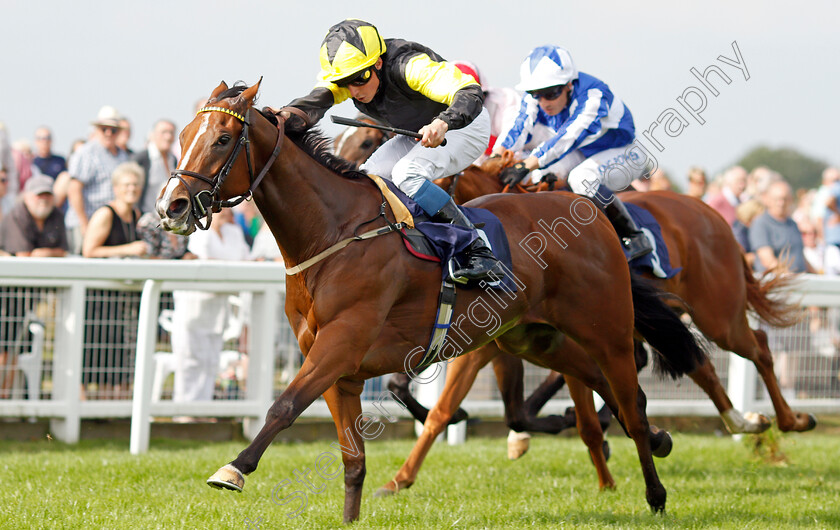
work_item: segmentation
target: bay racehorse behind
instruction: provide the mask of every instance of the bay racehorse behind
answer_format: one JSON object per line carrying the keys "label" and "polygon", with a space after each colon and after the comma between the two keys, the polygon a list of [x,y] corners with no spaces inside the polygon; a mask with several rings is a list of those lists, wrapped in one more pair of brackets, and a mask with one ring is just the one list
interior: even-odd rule
{"label": "bay racehorse behind", "polygon": [[[358,167],[368,159],[376,149],[380,147],[393,136],[389,133],[379,129],[367,127],[349,127],[333,139],[333,145],[335,154],[353,163]],[[362,122],[376,125],[380,123],[364,115],[359,115],[356,119]],[[340,153],[344,153],[343,157]]]}
{"label": "bay racehorse behind", "polygon": [[[345,472],[344,521],[358,519],[365,471],[364,441],[372,414],[362,414],[360,397],[365,379],[395,372],[411,372],[420,360],[417,348],[427,345],[436,311],[441,277],[440,264],[418,260],[406,251],[380,191],[369,179],[326,151],[326,139],[316,131],[286,131],[286,121],[259,112],[252,106],[260,85],[230,88],[223,82],[212,93],[207,104],[181,133],[182,159],[155,204],[165,229],[184,235],[211,225],[213,212],[252,196],[284,255],[288,275],[285,311],[305,358],[297,375],[269,409],[264,426],[249,446],[207,481],[214,486],[242,491],[244,476],[256,470],[260,459],[274,438],[323,394],[336,424]],[[659,299],[659,292],[628,272],[621,247],[608,221],[586,201],[568,193],[488,196],[470,204],[493,212],[503,223],[511,250],[516,291],[490,294],[478,288],[460,290],[453,312],[460,345],[442,349],[432,361],[444,360],[440,353],[459,354],[494,341],[504,350],[576,377],[604,397],[635,444],[645,481],[647,502],[654,511],[664,511],[667,496],[652,459],[653,450],[671,437],[649,425],[645,411],[645,397],[638,384],[633,354],[634,327],[661,352],[660,367],[674,377],[692,371],[705,357],[692,335]],[[567,337],[581,346],[580,355],[571,358],[557,355]],[[644,315],[634,311],[634,305],[648,305]]]}
{"label": "bay racehorse behind", "polygon": [[[774,406],[778,428],[784,432],[804,432],[816,427],[816,418],[811,414],[793,410],[783,397],[775,374],[766,332],[749,327],[748,313],[752,313],[765,323],[780,327],[794,325],[801,314],[801,308],[783,296],[796,276],[775,272],[757,279],[747,264],[728,224],[715,210],[697,199],[667,191],[645,192],[626,192],[621,194],[622,201],[646,208],[660,224],[672,265],[683,269],[671,279],[652,279],[660,288],[679,297],[682,302],[674,307],[681,312],[688,308],[693,321],[699,330],[722,349],[736,353],[754,363]],[[380,489],[380,494],[392,493],[411,486],[415,481],[422,461],[436,437],[446,426],[471,387],[480,369],[492,360],[505,407],[506,422],[513,430],[556,433],[576,425],[588,447],[601,447],[592,439],[601,435],[590,430],[599,424],[587,416],[585,429],[580,426],[580,415],[590,413],[578,407],[577,415],[538,417],[539,409],[564,385],[564,376],[554,371],[526,401],[523,397],[523,362],[489,344],[449,363],[445,387],[438,402],[431,411],[425,410],[408,392],[408,378],[396,374],[388,385],[418,418],[425,420],[424,431],[408,458],[395,477]],[[734,407],[710,360],[706,359],[687,375],[710,396],[728,430],[733,433],[759,433],[770,427],[770,420],[758,413],[742,413]],[[459,176],[454,192],[457,201],[467,201],[483,195],[503,191],[497,177],[501,169],[512,162],[512,156],[506,153],[505,157],[487,161],[482,167],[472,166]],[[607,469],[594,459],[601,487],[611,487],[612,480]],[[508,448],[518,457],[528,445],[517,440],[517,446]],[[445,189],[451,189],[452,176],[437,182]],[[576,391],[569,380],[572,397]]]}

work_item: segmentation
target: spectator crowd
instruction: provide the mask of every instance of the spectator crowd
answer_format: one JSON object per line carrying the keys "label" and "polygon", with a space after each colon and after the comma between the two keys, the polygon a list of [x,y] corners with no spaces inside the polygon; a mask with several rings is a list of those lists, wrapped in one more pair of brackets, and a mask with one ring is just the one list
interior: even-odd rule
{"label": "spectator crowd", "polygon": [[[233,214],[214,217],[212,230],[183,237],[160,230],[154,203],[177,163],[176,124],[167,119],[156,120],[141,150],[133,151],[130,146],[131,122],[112,106],[103,106],[92,121],[88,139],[75,141],[67,158],[54,151],[50,127],[42,126],[34,130],[34,151],[27,140],[9,141],[8,131],[0,123],[0,256],[115,258],[265,260],[281,261],[278,248],[251,201],[241,204]],[[139,297],[106,289],[88,289],[84,333],[82,398],[128,399],[133,374],[135,331],[129,323],[136,315]],[[222,348],[221,331],[232,312],[227,295],[207,295],[212,303],[201,304],[202,314],[193,316],[188,312],[205,293],[176,292],[174,298],[167,294],[179,319],[171,341],[176,360],[174,398],[182,401],[213,398]],[[16,359],[29,342],[28,333],[21,324],[33,313],[39,297],[27,288],[1,287],[0,292],[0,398],[9,398],[15,381]],[[240,351],[247,350],[243,335]]]}

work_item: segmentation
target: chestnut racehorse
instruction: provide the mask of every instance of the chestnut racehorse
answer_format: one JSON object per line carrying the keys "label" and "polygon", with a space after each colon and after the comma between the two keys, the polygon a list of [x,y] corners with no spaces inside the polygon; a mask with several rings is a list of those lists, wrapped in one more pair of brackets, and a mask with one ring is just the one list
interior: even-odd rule
{"label": "chestnut racehorse", "polygon": [[[334,153],[355,164],[357,168],[370,157],[373,152],[384,144],[391,136],[389,133],[378,129],[366,127],[349,127],[333,139]],[[355,118],[359,121],[372,124],[378,124],[378,122],[369,117],[362,115]],[[343,157],[340,153],[344,153]]]}
{"label": "chestnut racehorse", "polygon": [[[436,312],[441,273],[439,264],[416,259],[406,251],[399,235],[391,231],[390,211],[376,185],[325,150],[326,139],[316,131],[294,132],[285,130],[296,114],[277,120],[252,108],[259,86],[229,88],[222,82],[180,135],[183,156],[155,205],[165,229],[184,235],[212,223],[212,212],[252,195],[283,254],[287,268],[286,313],[305,358],[298,374],[268,410],[265,424],[249,446],[208,480],[211,485],[240,491],[273,439],[321,395],[325,397],[337,428],[345,474],[344,521],[358,519],[365,471],[364,440],[374,430],[362,414],[360,397],[365,379],[389,373],[414,370],[418,365],[417,346],[427,344]],[[705,356],[689,331],[659,299],[660,292],[627,270],[619,241],[605,217],[586,202],[571,194],[498,195],[474,200],[470,206],[486,208],[503,222],[510,245],[518,291],[501,294],[493,306],[482,289],[460,289],[453,320],[466,351],[494,341],[504,350],[578,378],[604,398],[635,443],[645,481],[647,502],[655,512],[665,510],[666,492],[657,475],[652,456],[655,445],[670,443],[670,437],[647,423],[644,394],[639,387],[633,357],[634,327],[660,351],[660,368],[675,377],[695,369]],[[538,236],[541,222],[550,225],[562,214],[586,222],[575,229],[582,237],[570,237],[564,232]],[[564,341],[575,340],[581,355],[561,357],[556,354]],[[539,250],[514,243],[537,237]],[[563,237],[565,248],[554,239]]]}
{"label": "chestnut racehorse", "polygon": [[[755,313],[764,321],[775,326],[789,326],[796,322],[800,309],[784,302],[776,295],[790,284],[791,276],[769,275],[758,281],[747,265],[729,226],[718,213],[700,200],[666,191],[645,193],[627,192],[620,194],[621,200],[646,208],[660,223],[673,266],[684,269],[669,280],[654,279],[660,288],[676,295],[689,306],[692,318],[698,329],[724,350],[731,351],[753,362],[764,382],[775,408],[778,427],[783,431],[806,431],[815,428],[816,418],[812,415],[793,411],[782,396],[775,374],[765,332],[749,328],[747,311]],[[575,425],[576,418],[560,416],[536,417],[539,408],[563,385],[563,376],[554,371],[527,401],[523,401],[522,362],[489,345],[452,361],[447,368],[446,384],[439,400],[426,419],[423,434],[395,478],[380,489],[380,495],[413,485],[423,459],[437,435],[443,430],[472,385],[479,370],[492,360],[505,406],[506,421],[513,430],[555,433]],[[696,370],[688,374],[711,398],[731,433],[761,433],[770,426],[769,420],[760,414],[742,414],[734,408],[710,361],[706,359]],[[487,192],[494,193],[502,191],[497,176],[502,167],[510,163],[510,155],[503,159],[491,159],[480,168],[473,166],[460,175],[455,193],[456,200],[468,200]],[[408,379],[396,374],[388,385],[414,411],[418,405],[408,393]],[[595,460],[600,484],[610,486],[609,472]],[[593,447],[591,431],[580,433],[589,448]],[[584,413],[593,425],[591,413],[578,407],[577,422]],[[449,189],[451,177],[437,182],[445,189]],[[420,418],[426,411],[419,406]]]}

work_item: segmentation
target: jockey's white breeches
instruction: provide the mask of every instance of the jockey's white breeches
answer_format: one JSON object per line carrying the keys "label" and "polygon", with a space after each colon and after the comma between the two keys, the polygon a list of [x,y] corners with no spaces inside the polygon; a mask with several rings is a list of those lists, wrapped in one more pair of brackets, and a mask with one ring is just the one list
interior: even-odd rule
{"label": "jockey's white breeches", "polygon": [[420,188],[423,182],[457,174],[477,160],[487,147],[490,135],[490,118],[487,110],[483,109],[479,116],[464,128],[448,131],[445,136],[448,145],[432,148],[423,147],[417,140],[403,135],[397,135],[378,148],[360,168],[366,171],[391,180],[409,197],[413,197]]}

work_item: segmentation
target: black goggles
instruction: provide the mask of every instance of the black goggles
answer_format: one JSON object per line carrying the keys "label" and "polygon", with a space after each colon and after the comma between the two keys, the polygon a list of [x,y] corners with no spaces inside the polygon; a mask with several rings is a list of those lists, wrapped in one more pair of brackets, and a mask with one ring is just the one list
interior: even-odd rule
{"label": "black goggles", "polygon": [[528,91],[529,94],[536,99],[540,99],[553,100],[557,99],[562,93],[566,86],[565,84],[538,90]]}
{"label": "black goggles", "polygon": [[344,78],[334,82],[335,85],[342,87],[354,86],[359,87],[366,85],[370,80],[372,76],[372,66],[361,71],[346,78]]}

